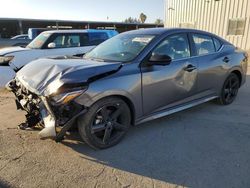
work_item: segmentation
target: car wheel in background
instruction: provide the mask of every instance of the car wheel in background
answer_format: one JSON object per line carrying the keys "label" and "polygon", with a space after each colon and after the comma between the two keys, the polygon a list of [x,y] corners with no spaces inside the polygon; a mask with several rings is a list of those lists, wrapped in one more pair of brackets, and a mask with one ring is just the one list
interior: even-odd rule
{"label": "car wheel in background", "polygon": [[130,110],[128,106],[122,99],[115,97],[110,97],[108,98],[104,98],[97,102],[92,106],[90,108],[86,114],[78,119],[78,127],[79,133],[83,140],[89,145],[94,148],[101,149],[108,148],[115,145],[120,142],[128,130],[131,122],[131,114]]}

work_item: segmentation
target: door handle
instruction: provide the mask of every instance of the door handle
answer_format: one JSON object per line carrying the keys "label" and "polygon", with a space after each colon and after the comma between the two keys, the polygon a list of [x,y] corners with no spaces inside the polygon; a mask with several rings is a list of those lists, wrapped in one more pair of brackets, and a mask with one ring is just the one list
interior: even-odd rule
{"label": "door handle", "polygon": [[226,57],[222,60],[226,63],[227,63],[231,60],[227,57]]}
{"label": "door handle", "polygon": [[197,69],[194,65],[190,64],[188,65],[184,68],[185,71],[190,72],[191,72]]}

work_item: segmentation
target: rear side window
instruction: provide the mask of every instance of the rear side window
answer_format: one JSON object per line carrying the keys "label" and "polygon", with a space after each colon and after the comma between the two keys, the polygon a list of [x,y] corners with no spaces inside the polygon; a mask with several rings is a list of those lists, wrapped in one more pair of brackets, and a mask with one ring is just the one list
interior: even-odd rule
{"label": "rear side window", "polygon": [[222,45],[220,41],[218,39],[214,38],[214,43],[216,51],[219,51]]}
{"label": "rear side window", "polygon": [[177,34],[168,37],[160,43],[153,52],[154,53],[162,55],[166,55],[170,56],[172,60],[176,60],[190,57],[190,51],[188,39],[186,34]]}
{"label": "rear side window", "polygon": [[90,45],[98,45],[103,42],[109,38],[107,34],[103,32],[99,32],[97,33],[89,33],[89,41]]}
{"label": "rear side window", "polygon": [[212,37],[206,35],[198,34],[193,34],[193,39],[195,44],[197,55],[204,55],[212,53],[216,52],[215,51],[215,47]]}

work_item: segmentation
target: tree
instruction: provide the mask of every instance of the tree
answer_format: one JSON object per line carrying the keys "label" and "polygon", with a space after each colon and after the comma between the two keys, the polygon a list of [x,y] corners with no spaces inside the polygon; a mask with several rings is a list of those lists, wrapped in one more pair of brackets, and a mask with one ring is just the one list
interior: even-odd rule
{"label": "tree", "polygon": [[123,22],[128,23],[141,23],[139,22],[141,21],[136,18],[128,17],[130,18],[125,19],[125,21]]}
{"label": "tree", "polygon": [[159,18],[157,20],[156,18],[155,24],[158,25],[159,25],[163,24],[163,20]]}
{"label": "tree", "polygon": [[141,13],[140,16],[141,23],[145,23],[145,22],[147,18],[147,16],[143,13]]}

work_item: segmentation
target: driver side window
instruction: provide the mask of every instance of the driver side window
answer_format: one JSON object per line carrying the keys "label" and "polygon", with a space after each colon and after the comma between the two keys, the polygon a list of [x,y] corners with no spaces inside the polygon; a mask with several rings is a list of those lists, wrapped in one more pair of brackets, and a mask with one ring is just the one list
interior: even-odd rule
{"label": "driver side window", "polygon": [[185,34],[176,34],[178,35],[173,35],[168,37],[157,46],[153,53],[161,55],[165,55],[170,56],[172,60],[176,60],[190,57],[190,49],[187,35]]}

